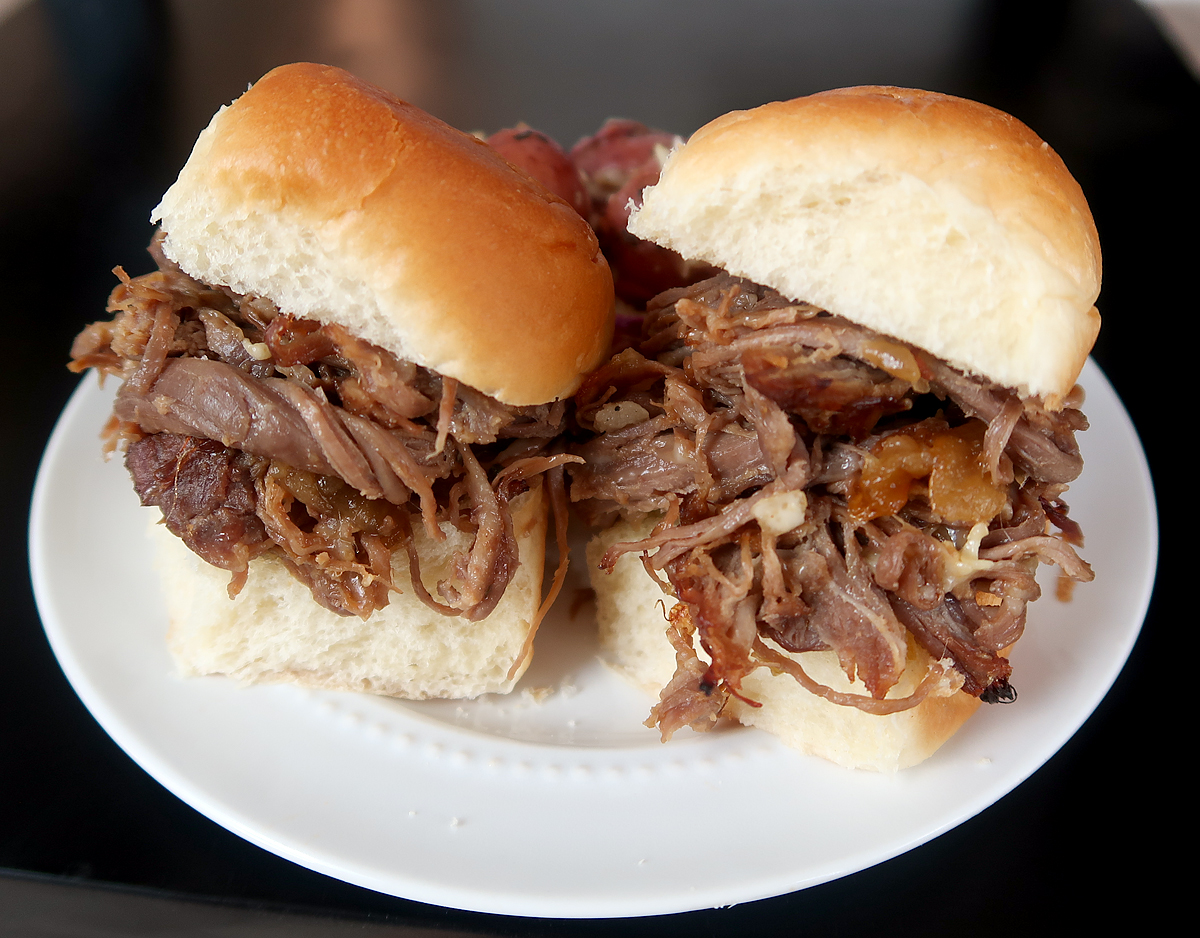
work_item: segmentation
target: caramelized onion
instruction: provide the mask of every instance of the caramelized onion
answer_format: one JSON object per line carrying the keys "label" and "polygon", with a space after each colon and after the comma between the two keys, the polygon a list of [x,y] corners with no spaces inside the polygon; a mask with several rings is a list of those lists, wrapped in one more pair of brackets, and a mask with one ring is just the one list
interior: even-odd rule
{"label": "caramelized onion", "polygon": [[858,524],[898,512],[908,503],[914,482],[926,478],[930,505],[935,515],[945,522],[969,525],[994,519],[1006,502],[1006,491],[990,478],[981,460],[985,427],[979,420],[970,420],[958,428],[948,429],[942,421],[929,420],[883,438],[872,448],[857,484],[852,487],[849,503],[851,519]]}

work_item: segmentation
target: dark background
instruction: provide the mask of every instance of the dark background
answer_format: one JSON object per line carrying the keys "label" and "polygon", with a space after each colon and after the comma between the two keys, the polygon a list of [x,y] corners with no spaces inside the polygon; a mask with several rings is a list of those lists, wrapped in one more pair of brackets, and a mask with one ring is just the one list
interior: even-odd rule
{"label": "dark background", "polygon": [[31,596],[25,542],[29,498],[41,450],[76,380],[63,367],[73,334],[102,313],[116,263],[144,273],[149,213],[211,113],[276,63],[306,59],[348,67],[466,130],[495,130],[523,119],[569,145],[610,116],[632,117],[684,135],[724,111],[848,84],[883,83],[923,87],[975,98],[1016,114],[1059,151],[1089,197],[1104,247],[1103,328],[1095,354],[1130,410],[1149,455],[1160,505],[1191,507],[1183,454],[1195,398],[1176,348],[1192,341],[1200,206],[1196,173],[1200,88],[1143,8],[1128,0],[989,2],[985,0],[807,1],[338,0],[319,2],[207,0],[44,0],[21,7],[0,24],[0,318],[14,354],[3,371],[0,490],[11,535],[3,544],[5,619],[0,631],[0,933],[25,935],[258,934],[627,934],[1016,935],[1113,927],[1127,913],[1146,929],[1178,903],[1192,838],[1184,833],[1184,704],[1196,617],[1183,565],[1189,546],[1165,519],[1158,585],[1142,637],[1115,687],[1081,731],[1038,773],[985,813],[911,853],[836,882],[737,908],[621,922],[557,922],[460,913],[376,894],[310,872],[251,846],[194,812],[151,780],[106,737],[75,697],[48,649]]}

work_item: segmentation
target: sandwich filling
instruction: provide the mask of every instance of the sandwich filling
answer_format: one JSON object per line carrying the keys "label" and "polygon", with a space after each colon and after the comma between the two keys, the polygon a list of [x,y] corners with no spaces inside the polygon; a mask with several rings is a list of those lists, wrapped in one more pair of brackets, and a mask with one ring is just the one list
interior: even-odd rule
{"label": "sandwich filling", "polygon": [[[754,706],[741,692],[741,680],[759,666],[785,673],[832,702],[879,714],[904,710],[931,695],[964,691],[991,703],[1014,699],[1005,650],[1023,633],[1027,604],[1041,594],[1035,575],[1039,562],[1058,564],[1064,582],[1092,579],[1092,571],[1074,552],[1083,539],[1061,496],[1083,467],[1074,434],[1087,427],[1077,387],[1060,411],[952,367],[919,349],[748,281],[722,274],[697,284],[668,291],[650,301],[640,340],[588,378],[576,396],[577,420],[595,436],[573,450],[586,461],[570,468],[570,499],[588,522],[603,526],[619,517],[662,516],[649,538],[613,545],[601,564],[610,571],[621,555],[635,551],[666,592],[678,599],[666,630],[676,650],[677,670],[650,716],[665,738],[684,725],[707,729],[732,694]],[[865,693],[840,692],[810,679],[799,659],[779,652],[833,650],[848,678],[860,681]],[[934,663],[914,694],[888,697],[904,671],[910,639],[925,648]],[[697,656],[695,635],[711,660]]]}
{"label": "sandwich filling", "polygon": [[[133,279],[121,271],[107,308],[117,316],[88,326],[73,343],[71,370],[93,369],[123,379],[106,434],[110,451],[126,445],[126,463],[143,504],[161,507],[167,527],[205,561],[232,573],[228,592],[236,596],[246,581],[250,561],[267,551],[275,551],[320,604],[339,614],[366,617],[389,602],[394,552],[406,550],[414,589],[426,604],[444,614],[481,620],[496,607],[516,569],[518,553],[508,502],[544,475],[561,545],[565,540],[566,499],[562,466],[577,459],[553,448],[565,421],[566,403],[513,407],[353,336],[341,326],[290,317],[265,298],[241,295],[191,278],[164,255],[157,235],[150,248],[159,270]],[[423,524],[430,537],[444,540],[443,523],[473,534],[471,551],[457,558],[454,576],[426,589],[412,537],[413,524]],[[560,563],[555,588],[566,570]]]}

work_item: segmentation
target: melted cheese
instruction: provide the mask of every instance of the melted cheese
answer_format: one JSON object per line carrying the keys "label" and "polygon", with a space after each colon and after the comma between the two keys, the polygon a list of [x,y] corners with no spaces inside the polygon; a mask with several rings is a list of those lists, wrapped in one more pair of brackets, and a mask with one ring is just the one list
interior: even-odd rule
{"label": "melted cheese", "polygon": [[943,590],[947,592],[991,568],[995,562],[978,558],[978,553],[981,541],[987,534],[989,529],[987,523],[980,522],[973,525],[962,548],[957,550],[949,543],[942,543],[942,548],[946,554],[943,577]]}
{"label": "melted cheese", "polygon": [[796,490],[777,493],[763,498],[752,507],[751,512],[765,533],[779,535],[789,532],[804,523],[807,510],[807,498],[804,492]]}

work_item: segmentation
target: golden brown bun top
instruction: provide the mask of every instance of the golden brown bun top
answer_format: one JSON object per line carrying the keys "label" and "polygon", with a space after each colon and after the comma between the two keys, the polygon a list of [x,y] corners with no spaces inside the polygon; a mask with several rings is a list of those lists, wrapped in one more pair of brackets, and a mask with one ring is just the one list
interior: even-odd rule
{"label": "golden brown bun top", "polygon": [[668,160],[658,185],[649,190],[629,226],[634,233],[703,260],[922,347],[964,369],[1055,403],[1070,390],[1095,340],[1100,318],[1093,305],[1100,290],[1101,258],[1096,229],[1082,191],[1055,152],[1017,119],[974,101],[918,90],[870,86],[836,90],[725,115],[704,126]]}
{"label": "golden brown bun top", "polygon": [[505,161],[487,145],[337,68],[303,63],[275,68],[230,106],[221,109],[198,140],[184,169],[152,216],[166,231],[165,251],[191,275],[241,292],[267,296],[288,314],[341,323],[364,338],[511,404],[538,404],[572,394],[582,376],[605,356],[612,328],[613,281],[592,230],[571,207]]}

